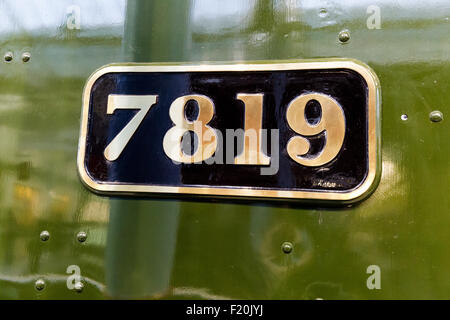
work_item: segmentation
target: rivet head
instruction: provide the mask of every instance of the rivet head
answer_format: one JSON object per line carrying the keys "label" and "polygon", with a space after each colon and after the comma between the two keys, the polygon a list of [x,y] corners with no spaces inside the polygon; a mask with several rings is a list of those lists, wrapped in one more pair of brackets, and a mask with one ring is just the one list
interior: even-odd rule
{"label": "rivet head", "polygon": [[82,231],[80,232],[78,232],[77,236],[77,240],[82,243],[86,241],[87,237],[87,236],[86,232]]}
{"label": "rivet head", "polygon": [[42,279],[38,279],[37,281],[36,279],[35,286],[36,290],[41,291],[45,288],[45,281]]}
{"label": "rivet head", "polygon": [[443,120],[443,113],[437,110],[433,111],[429,114],[429,116],[430,120],[433,122],[439,122]]}
{"label": "rivet head", "polygon": [[40,239],[43,241],[45,241],[49,240],[50,236],[50,233],[46,230],[42,231],[40,234]]}
{"label": "rivet head", "polygon": [[74,290],[79,293],[81,293],[82,292],[84,288],[84,284],[81,282],[76,282],[74,286]]}
{"label": "rivet head", "polygon": [[323,18],[327,17],[328,13],[327,9],[325,8],[321,8],[319,11],[319,17]]}
{"label": "rivet head", "polygon": [[291,253],[293,249],[293,247],[292,243],[288,242],[284,242],[281,247],[283,252],[287,254]]}
{"label": "rivet head", "polygon": [[31,54],[28,52],[24,52],[22,55],[22,61],[24,62],[28,62],[31,58]]}
{"label": "rivet head", "polygon": [[11,62],[13,59],[13,53],[11,52],[7,52],[6,54],[5,52],[4,59],[7,62]]}
{"label": "rivet head", "polygon": [[404,121],[408,120],[408,115],[406,114],[402,114],[401,116],[401,120]]}
{"label": "rivet head", "polygon": [[347,29],[343,29],[345,30],[340,31],[338,38],[341,43],[345,43],[349,41],[350,39],[350,33]]}

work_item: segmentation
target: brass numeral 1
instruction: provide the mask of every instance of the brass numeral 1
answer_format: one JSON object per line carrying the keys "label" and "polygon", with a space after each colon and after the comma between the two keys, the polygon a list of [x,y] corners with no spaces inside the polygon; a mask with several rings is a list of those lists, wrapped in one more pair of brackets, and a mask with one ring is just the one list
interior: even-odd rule
{"label": "brass numeral 1", "polygon": [[270,158],[262,152],[262,130],[261,132],[262,124],[263,100],[263,94],[247,94],[241,93],[237,95],[237,99],[243,101],[245,107],[244,140],[244,147],[242,153],[235,157],[235,164],[258,165],[266,165],[270,164]]}

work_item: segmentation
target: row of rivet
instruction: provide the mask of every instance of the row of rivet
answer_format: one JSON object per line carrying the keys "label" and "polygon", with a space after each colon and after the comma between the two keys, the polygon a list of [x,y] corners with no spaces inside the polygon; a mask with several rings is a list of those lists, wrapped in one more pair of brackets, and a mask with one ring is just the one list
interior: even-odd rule
{"label": "row of rivet", "polygon": [[[44,280],[42,279],[37,279],[35,283],[35,289],[39,291],[41,291],[45,289],[46,284]],[[84,285],[82,282],[76,282],[74,286],[74,290],[79,293],[83,291]]]}
{"label": "row of rivet", "polygon": [[[78,241],[82,243],[86,241],[87,237],[87,236],[86,232],[82,231],[79,231],[76,237]],[[46,230],[45,230],[40,233],[40,238],[42,241],[46,241],[49,240],[50,236],[50,233]]]}
{"label": "row of rivet", "polygon": [[[441,122],[443,119],[443,113],[440,111],[436,110],[431,112],[430,111],[429,117],[430,121],[435,122]],[[402,114],[401,116],[401,120],[406,121],[409,119],[408,115],[406,114]]]}
{"label": "row of rivet", "polygon": [[[4,61],[7,62],[11,62],[13,59],[14,58],[14,54],[11,52],[6,52],[4,56]],[[31,54],[28,52],[24,52],[22,55],[22,60],[23,62],[27,62],[30,61],[31,58]]]}

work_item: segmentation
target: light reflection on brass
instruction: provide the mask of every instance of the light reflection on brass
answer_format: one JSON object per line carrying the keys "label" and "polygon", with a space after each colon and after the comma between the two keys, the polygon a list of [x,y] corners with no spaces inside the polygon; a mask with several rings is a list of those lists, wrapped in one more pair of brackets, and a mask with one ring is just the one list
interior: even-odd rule
{"label": "light reflection on brass", "polygon": [[270,157],[266,156],[262,151],[262,133],[261,129],[262,125],[263,99],[263,94],[249,94],[239,93],[237,96],[238,99],[244,102],[245,108],[244,138],[244,147],[242,153],[235,158],[235,164],[264,165],[270,165]]}
{"label": "light reflection on brass", "polygon": [[[336,200],[348,202],[360,199],[370,191],[379,176],[381,170],[380,144],[380,126],[379,119],[380,87],[376,75],[364,64],[356,60],[340,59],[328,59],[326,60],[308,60],[293,62],[240,64],[216,65],[212,64],[196,65],[169,65],[147,64],[109,65],[96,71],[87,81],[83,96],[83,104],[77,162],[78,170],[82,181],[90,188],[95,191],[106,194],[115,193],[129,194],[138,193],[181,193],[199,195],[236,196],[266,198],[281,198],[323,200]],[[368,140],[368,172],[364,181],[357,187],[348,191],[342,191],[286,190],[263,188],[235,187],[207,187],[203,186],[195,187],[186,187],[105,183],[93,180],[89,175],[85,167],[86,138],[88,126],[90,94],[93,86],[97,79],[108,73],[127,72],[211,72],[230,71],[234,72],[284,70],[322,70],[325,69],[347,69],[352,70],[360,74],[367,84],[368,114],[368,130],[367,134]]]}

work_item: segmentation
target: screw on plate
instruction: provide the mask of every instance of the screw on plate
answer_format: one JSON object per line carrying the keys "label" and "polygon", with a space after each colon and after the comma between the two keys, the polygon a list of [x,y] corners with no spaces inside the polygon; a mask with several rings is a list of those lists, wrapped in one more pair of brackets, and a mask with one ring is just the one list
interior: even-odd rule
{"label": "screw on plate", "polygon": [[45,230],[41,232],[40,235],[40,239],[43,241],[47,241],[50,237],[50,233],[46,230]]}
{"label": "screw on plate", "polygon": [[86,232],[82,231],[80,231],[77,235],[77,240],[81,243],[85,242],[87,238],[87,236]]}
{"label": "screw on plate", "polygon": [[7,52],[6,54],[5,52],[4,59],[7,62],[11,62],[13,59],[13,53],[11,52]]}
{"label": "screw on plate", "polygon": [[401,116],[401,120],[405,121],[408,120],[408,115],[406,114],[402,114]]}
{"label": "screw on plate", "polygon": [[443,113],[437,110],[433,111],[429,114],[429,116],[430,120],[433,122],[439,122],[443,120]]}
{"label": "screw on plate", "polygon": [[31,59],[31,54],[28,52],[24,52],[22,55],[22,61],[26,63],[27,62]]}
{"label": "screw on plate", "polygon": [[284,242],[281,247],[283,252],[287,254],[291,253],[293,249],[293,247],[292,243],[288,242]]}
{"label": "screw on plate", "polygon": [[41,291],[45,288],[45,281],[42,279],[38,279],[37,281],[36,279],[35,286],[36,290]]}
{"label": "screw on plate", "polygon": [[338,38],[341,43],[345,43],[349,41],[350,39],[350,34],[349,30],[345,29],[341,31],[340,32]]}

